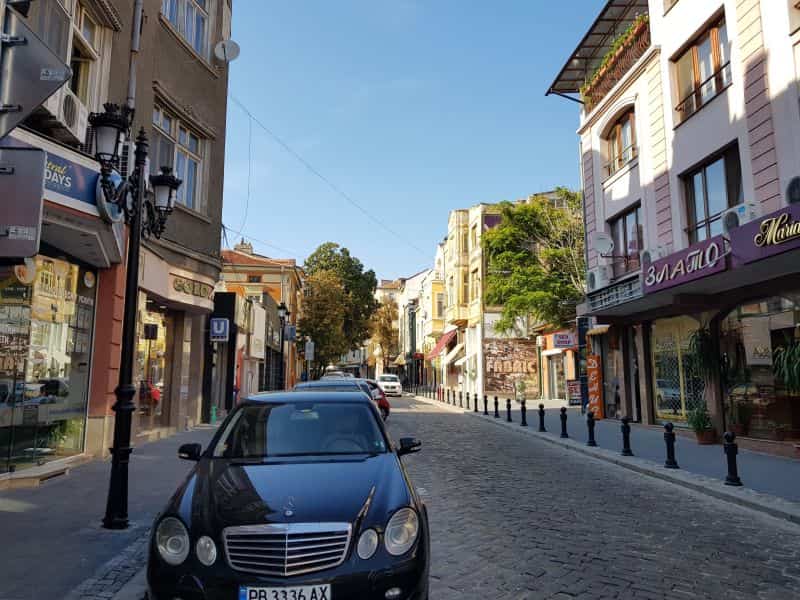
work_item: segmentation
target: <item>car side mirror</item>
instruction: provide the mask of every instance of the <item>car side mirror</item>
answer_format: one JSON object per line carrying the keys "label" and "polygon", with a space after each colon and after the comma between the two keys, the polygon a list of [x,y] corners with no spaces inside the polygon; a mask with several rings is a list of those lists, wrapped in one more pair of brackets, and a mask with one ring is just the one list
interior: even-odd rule
{"label": "car side mirror", "polygon": [[397,448],[397,452],[398,456],[401,456],[407,454],[419,452],[421,449],[422,443],[419,439],[408,437],[400,438],[399,443],[399,448]]}
{"label": "car side mirror", "polygon": [[202,448],[201,444],[197,443],[190,443],[181,445],[178,451],[178,457],[182,459],[195,461],[199,461],[201,456]]}

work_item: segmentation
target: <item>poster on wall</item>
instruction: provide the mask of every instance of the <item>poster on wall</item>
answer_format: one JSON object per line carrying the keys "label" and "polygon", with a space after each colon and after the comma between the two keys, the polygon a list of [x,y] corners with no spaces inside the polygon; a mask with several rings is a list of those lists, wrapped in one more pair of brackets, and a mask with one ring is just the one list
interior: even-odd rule
{"label": "poster on wall", "polygon": [[512,397],[519,388],[520,381],[524,383],[524,392],[526,397],[539,397],[539,370],[537,346],[533,340],[521,339],[485,339],[484,344],[485,367],[484,386],[487,394],[494,393],[505,396]]}
{"label": "poster on wall", "polygon": [[589,398],[588,410],[593,412],[595,419],[600,419],[604,418],[603,411],[602,374],[600,360],[600,355],[587,355],[588,394]]}
{"label": "poster on wall", "polygon": [[567,387],[568,399],[568,404],[571,406],[581,406],[582,402],[581,401],[582,398],[581,393],[581,383],[580,379],[576,379],[572,380],[568,380],[566,383]]}
{"label": "poster on wall", "polygon": [[751,365],[772,366],[772,352],[770,322],[769,318],[759,317],[742,319],[742,335],[747,364]]}

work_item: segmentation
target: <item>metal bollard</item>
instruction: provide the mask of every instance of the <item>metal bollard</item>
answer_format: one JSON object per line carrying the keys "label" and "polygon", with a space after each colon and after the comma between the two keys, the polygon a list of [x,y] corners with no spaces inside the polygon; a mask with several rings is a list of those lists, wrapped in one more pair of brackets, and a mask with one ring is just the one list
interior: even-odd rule
{"label": "metal bollard", "polygon": [[512,422],[511,413],[511,400],[507,399],[506,407],[507,417],[507,422]]}
{"label": "metal bollard", "polygon": [[539,404],[538,414],[539,418],[539,425],[538,432],[546,432],[545,423],[545,412],[543,404]]}
{"label": "metal bollard", "polygon": [[494,396],[494,416],[496,418],[500,418],[499,411],[498,397]]}
{"label": "metal bollard", "polygon": [[630,418],[626,416],[621,419],[622,423],[621,427],[623,442],[623,448],[621,454],[624,456],[632,456],[634,455],[631,449],[630,444],[630,433],[631,429],[630,424]]}
{"label": "metal bollard", "polygon": [[561,431],[560,438],[568,438],[567,427],[567,410],[564,406],[560,409]]}
{"label": "metal bollard", "polygon": [[743,486],[742,482],[738,474],[737,462],[738,446],[734,441],[736,436],[733,432],[726,432],[724,435],[724,451],[727,457],[728,472],[724,484],[731,486]]}
{"label": "metal bollard", "polygon": [[594,415],[592,411],[588,411],[586,419],[588,432],[588,440],[586,445],[592,447],[596,447],[597,445],[595,438],[595,422]]}
{"label": "metal bollard", "polygon": [[463,392],[461,391],[459,391],[459,407],[463,407]]}
{"label": "metal bollard", "polygon": [[664,426],[665,431],[664,436],[666,447],[666,451],[667,455],[665,463],[665,468],[677,469],[679,467],[675,459],[675,440],[676,436],[673,430],[675,426],[671,423],[666,423]]}
{"label": "metal bollard", "polygon": [[478,411],[478,396],[477,391],[474,395],[474,407],[473,412],[477,413]]}
{"label": "metal bollard", "polygon": [[521,426],[527,426],[526,412],[526,400],[523,398],[521,401]]}
{"label": "metal bollard", "polygon": [[449,387],[446,391],[446,403],[449,404],[450,404],[450,391]]}
{"label": "metal bollard", "polygon": [[465,394],[466,405],[466,409],[469,410],[470,408],[470,395],[467,391]]}
{"label": "metal bollard", "polygon": [[484,411],[484,415],[488,416],[488,396],[485,394],[484,393],[483,399]]}

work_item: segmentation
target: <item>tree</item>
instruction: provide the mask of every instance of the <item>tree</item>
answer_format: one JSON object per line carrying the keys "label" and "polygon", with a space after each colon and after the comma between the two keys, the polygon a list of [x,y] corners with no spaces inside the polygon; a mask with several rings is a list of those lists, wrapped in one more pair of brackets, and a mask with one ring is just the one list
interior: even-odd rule
{"label": "tree", "polygon": [[503,307],[501,318],[494,326],[500,331],[511,331],[520,318],[533,317],[537,322],[560,326],[566,325],[575,318],[576,306],[585,295],[585,272],[584,235],[580,194],[564,188],[557,188],[555,202],[545,196],[536,196],[525,203],[502,203],[502,222],[484,235],[483,242],[487,260],[486,303]]}
{"label": "tree", "polygon": [[348,348],[343,326],[345,314],[346,296],[343,286],[337,274],[331,271],[319,270],[307,277],[305,283],[305,296],[302,303],[301,314],[298,323],[298,331],[300,338],[307,336],[315,343],[315,356],[311,374],[313,379],[319,379],[327,365],[338,360],[341,355],[346,352]]}
{"label": "tree", "polygon": [[373,315],[371,321],[371,325],[372,339],[375,345],[380,348],[383,362],[384,370],[388,368],[390,357],[396,355],[399,351],[399,333],[394,323],[398,320],[398,308],[396,303],[391,300],[380,305]]}
{"label": "tree", "polygon": [[323,271],[335,272],[341,282],[345,295],[345,312],[343,325],[346,342],[346,350],[354,350],[360,347],[370,334],[370,319],[376,309],[378,304],[373,296],[378,282],[373,270],[364,271],[362,262],[351,255],[348,249],[331,242],[326,242],[319,246],[307,259],[304,266],[305,272],[310,275]]}

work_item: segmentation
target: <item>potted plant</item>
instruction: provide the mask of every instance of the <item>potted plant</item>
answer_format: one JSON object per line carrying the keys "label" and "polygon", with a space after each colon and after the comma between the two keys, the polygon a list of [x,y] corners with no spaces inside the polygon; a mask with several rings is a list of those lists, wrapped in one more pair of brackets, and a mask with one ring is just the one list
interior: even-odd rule
{"label": "potted plant", "polygon": [[689,425],[695,433],[698,444],[705,445],[716,443],[716,433],[713,427],[712,421],[705,404],[702,404],[690,411],[687,417],[687,421]]}

